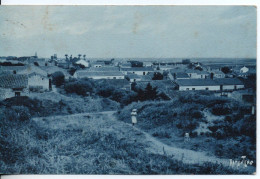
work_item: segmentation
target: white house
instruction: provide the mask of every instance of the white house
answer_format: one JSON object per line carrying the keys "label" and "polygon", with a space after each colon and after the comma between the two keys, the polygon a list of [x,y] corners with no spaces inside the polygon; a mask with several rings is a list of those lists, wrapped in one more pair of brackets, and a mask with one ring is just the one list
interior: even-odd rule
{"label": "white house", "polygon": [[120,71],[121,71],[126,75],[128,74],[126,73],[131,73],[139,75],[146,75],[150,72],[154,72],[154,69],[151,67],[134,67],[130,68],[121,68]]}
{"label": "white house", "polygon": [[28,75],[28,82],[29,90],[34,91],[46,91],[51,89],[51,79],[50,79],[47,77],[40,74],[38,74],[34,72]]}
{"label": "white house", "polygon": [[239,89],[244,89],[244,87],[245,87],[243,82],[237,78],[220,78],[213,80],[216,81],[220,86],[220,90],[227,91],[231,91]]}
{"label": "white house", "polygon": [[84,66],[85,67],[89,67],[90,66],[89,62],[85,61],[87,60],[81,59],[77,61],[76,60],[75,64]]}
{"label": "white house", "polygon": [[176,80],[176,82],[178,86],[180,91],[193,90],[202,90],[221,91],[231,91],[241,89],[245,88],[244,87],[244,85],[242,81],[236,78],[218,78],[213,80],[211,79],[184,79]]}
{"label": "white house", "polygon": [[1,75],[0,78],[0,98],[1,100],[9,98],[16,96],[28,96],[28,76],[26,75],[9,74],[7,75]]}
{"label": "white house", "polygon": [[210,77],[210,73],[206,72],[207,71],[202,71],[190,69],[187,69],[185,72],[188,74],[191,79],[205,79]]}
{"label": "white house", "polygon": [[80,71],[76,71],[74,75],[75,78],[83,78],[100,79],[124,79],[124,74],[122,72],[118,71],[102,72],[104,71],[100,72],[91,72],[83,70],[78,70]]}
{"label": "white house", "polygon": [[197,90],[202,90],[219,91],[220,89],[220,85],[216,82],[214,80],[208,79],[179,79],[181,80],[177,80],[176,82],[178,86],[180,91]]}
{"label": "white house", "polygon": [[240,69],[240,73],[247,73],[249,70],[249,68],[248,68],[244,66],[245,67],[243,67]]}

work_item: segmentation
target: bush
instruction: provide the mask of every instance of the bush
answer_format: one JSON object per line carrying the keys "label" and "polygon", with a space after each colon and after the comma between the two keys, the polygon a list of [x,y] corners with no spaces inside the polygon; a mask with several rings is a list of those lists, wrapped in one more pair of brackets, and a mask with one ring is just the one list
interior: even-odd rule
{"label": "bush", "polygon": [[97,94],[101,96],[106,98],[112,96],[113,93],[115,89],[113,86],[108,86],[110,85],[106,86],[103,86],[98,88],[96,92]]}
{"label": "bush", "polygon": [[58,87],[62,85],[64,83],[65,79],[65,78],[64,74],[60,71],[53,73],[52,76],[53,84],[54,84]]}
{"label": "bush", "polygon": [[64,85],[64,90],[68,93],[75,93],[79,95],[85,96],[89,95],[87,94],[93,92],[93,86],[91,82],[87,81],[76,81],[74,82],[70,82]]}
{"label": "bush", "polygon": [[231,112],[233,111],[229,108],[230,107],[226,105],[216,104],[212,109],[212,111],[211,109],[212,114],[217,115],[225,115],[233,113]]}

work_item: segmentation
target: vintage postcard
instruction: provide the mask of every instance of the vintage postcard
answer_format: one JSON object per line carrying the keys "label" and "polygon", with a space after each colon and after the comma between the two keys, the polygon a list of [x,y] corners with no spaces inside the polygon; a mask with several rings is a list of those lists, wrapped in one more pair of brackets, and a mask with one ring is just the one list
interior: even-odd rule
{"label": "vintage postcard", "polygon": [[181,174],[185,175],[204,174],[241,174],[254,175],[256,170],[256,6],[70,6],[0,6],[0,174],[111,174],[166,175]]}

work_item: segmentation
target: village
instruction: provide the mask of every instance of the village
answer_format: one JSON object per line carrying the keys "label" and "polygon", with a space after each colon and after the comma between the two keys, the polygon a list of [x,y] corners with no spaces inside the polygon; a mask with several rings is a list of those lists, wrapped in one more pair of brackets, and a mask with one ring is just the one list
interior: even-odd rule
{"label": "village", "polygon": [[167,62],[155,60],[147,61],[128,60],[122,61],[113,59],[109,60],[99,59],[101,60],[91,61],[86,58],[86,55],[74,57],[65,55],[65,58],[57,58],[56,53],[48,59],[44,58],[38,58],[37,53],[33,56],[25,57],[1,57],[0,60],[0,88],[1,92],[0,99],[4,99],[16,96],[27,96],[31,93],[39,92],[42,93],[56,89],[53,83],[53,74],[59,72],[64,76],[65,80],[87,78],[95,80],[99,80],[104,79],[113,81],[123,83],[122,89],[130,91],[133,84],[143,84],[152,83],[156,86],[160,86],[162,82],[166,86],[169,97],[172,91],[177,90],[181,91],[198,90],[206,90],[213,91],[222,95],[226,95],[231,96],[232,92],[237,91],[242,95],[253,95],[252,86],[248,85],[246,79],[251,78],[256,76],[256,66],[252,65],[240,64],[227,65],[223,64],[203,64],[198,62],[194,62],[189,59],[184,59],[178,62]]}

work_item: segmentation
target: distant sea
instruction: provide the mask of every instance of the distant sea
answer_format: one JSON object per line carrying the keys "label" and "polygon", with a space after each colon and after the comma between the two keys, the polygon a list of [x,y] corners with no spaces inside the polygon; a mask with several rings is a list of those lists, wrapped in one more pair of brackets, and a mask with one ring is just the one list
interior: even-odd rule
{"label": "distant sea", "polygon": [[[156,62],[182,62],[183,59],[190,59],[192,63],[193,62],[198,62],[202,63],[206,65],[206,64],[210,65],[211,64],[217,64],[236,65],[256,65],[256,59],[252,58],[115,58],[114,57],[115,61],[125,62],[129,60],[147,62],[151,62],[149,61]],[[89,58],[90,61],[103,60],[109,60],[112,58]]]}

